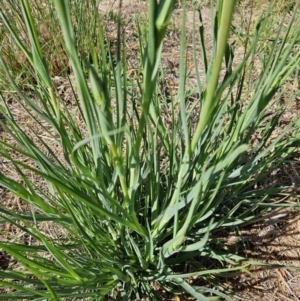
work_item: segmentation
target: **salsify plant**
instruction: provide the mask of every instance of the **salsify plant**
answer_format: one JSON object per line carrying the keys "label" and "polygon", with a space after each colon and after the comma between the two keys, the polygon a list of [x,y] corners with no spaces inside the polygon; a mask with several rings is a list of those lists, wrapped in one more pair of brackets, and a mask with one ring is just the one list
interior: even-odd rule
{"label": "salsify plant", "polygon": [[[1,300],[126,300],[137,299],[161,300],[162,290],[175,294],[189,294],[198,300],[231,299],[219,276],[247,272],[250,265],[271,265],[260,263],[230,252],[214,233],[221,229],[235,229],[274,208],[296,206],[292,201],[274,202],[274,198],[284,192],[285,186],[270,186],[255,190],[255,186],[281,164],[290,158],[297,149],[300,135],[300,122],[293,119],[280,133],[277,126],[286,107],[277,105],[284,91],[283,84],[293,76],[300,59],[299,42],[300,26],[296,26],[296,8],[287,27],[284,19],[275,34],[268,55],[257,62],[260,51],[260,38],[266,22],[272,17],[272,9],[246,35],[244,57],[235,63],[233,44],[228,44],[235,0],[211,1],[211,17],[212,47],[211,52],[205,38],[199,2],[193,3],[195,15],[193,42],[193,52],[197,86],[192,92],[186,90],[187,73],[186,62],[186,1],[182,1],[181,43],[178,91],[167,100],[162,95],[159,86],[163,42],[174,7],[174,0],[148,0],[148,24],[144,41],[142,26],[138,26],[142,77],[132,79],[127,71],[126,50],[120,13],[118,17],[118,34],[116,52],[112,52],[101,20],[95,23],[92,37],[89,42],[90,60],[84,60],[77,51],[80,41],[73,31],[69,0],[48,1],[57,16],[63,36],[64,50],[68,58],[75,83],[70,82],[77,107],[75,116],[57,91],[41,46],[29,0],[18,1],[21,18],[27,31],[30,50],[14,29],[13,21],[8,18],[4,7],[0,9],[1,20],[17,47],[26,57],[35,73],[30,93],[20,88],[12,75],[4,58],[0,58],[2,72],[6,73],[8,90],[1,96],[2,130],[14,140],[1,140],[0,152],[2,159],[11,164],[19,179],[0,172],[0,185],[17,196],[30,209],[24,212],[0,205],[1,224],[9,224],[20,231],[20,236],[30,237],[32,243],[28,244],[18,238],[1,239],[0,248],[17,261],[14,267],[0,271]],[[33,121],[34,125],[29,131],[18,124],[10,104],[12,100],[20,106],[22,114]],[[187,102],[188,94],[194,92],[199,96],[190,107]],[[162,117],[165,109],[172,117],[171,125]],[[272,106],[276,108],[272,118],[265,118]],[[41,227],[46,224],[51,225],[51,235]],[[252,79],[257,63],[262,70]],[[54,150],[49,143],[50,138],[61,151]],[[252,137],[259,132],[261,137],[257,143]],[[201,50],[197,54],[197,31]],[[213,269],[205,264],[215,262]],[[199,114],[195,122],[195,109]],[[47,185],[40,185],[41,178]]]}

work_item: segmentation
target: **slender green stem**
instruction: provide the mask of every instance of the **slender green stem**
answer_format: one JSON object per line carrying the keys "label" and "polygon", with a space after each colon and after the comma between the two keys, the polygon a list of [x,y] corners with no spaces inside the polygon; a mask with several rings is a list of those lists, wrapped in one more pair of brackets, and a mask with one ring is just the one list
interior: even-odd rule
{"label": "slender green stem", "polygon": [[195,132],[191,145],[192,152],[196,147],[200,137],[202,133],[209,121],[213,110],[217,104],[218,99],[214,98],[217,87],[222,63],[227,43],[227,40],[230,28],[233,13],[235,5],[235,0],[224,0],[222,6],[221,19],[218,33],[217,42],[217,49],[215,58],[213,58],[213,63],[211,75],[209,77],[206,93],[200,115],[200,119]]}

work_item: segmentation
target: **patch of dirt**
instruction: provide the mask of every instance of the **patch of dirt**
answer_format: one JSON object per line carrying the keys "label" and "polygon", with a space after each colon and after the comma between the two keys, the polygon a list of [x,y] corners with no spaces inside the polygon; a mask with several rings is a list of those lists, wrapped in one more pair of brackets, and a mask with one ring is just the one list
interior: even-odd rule
{"label": "patch of dirt", "polygon": [[[250,300],[279,300],[298,300],[300,297],[300,288],[299,284],[300,276],[300,220],[299,211],[295,209],[288,209],[272,212],[257,220],[250,226],[243,226],[240,231],[239,235],[228,234],[228,236],[223,238],[224,242],[233,253],[237,253],[250,259],[267,265],[270,264],[278,265],[278,268],[270,269],[266,266],[254,266],[250,267],[250,275],[244,274],[238,275],[232,279],[227,279],[226,286],[234,291],[240,298],[236,296],[236,301],[246,297]],[[286,269],[279,267],[282,265],[290,267]]]}

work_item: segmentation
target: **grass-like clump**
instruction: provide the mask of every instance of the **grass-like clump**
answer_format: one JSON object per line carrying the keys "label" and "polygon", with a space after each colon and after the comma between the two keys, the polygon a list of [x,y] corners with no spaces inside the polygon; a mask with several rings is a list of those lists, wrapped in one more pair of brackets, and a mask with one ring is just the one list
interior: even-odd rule
{"label": "grass-like clump", "polygon": [[[247,272],[251,265],[264,265],[235,253],[218,239],[217,231],[236,230],[274,208],[298,206],[289,199],[278,203],[275,198],[287,189],[282,185],[267,185],[254,189],[264,179],[293,156],[299,147],[300,123],[295,117],[279,130],[279,125],[286,108],[298,92],[286,91],[285,83],[296,77],[300,59],[299,41],[300,27],[296,4],[290,7],[268,40],[268,48],[264,47],[274,6],[270,5],[263,16],[244,29],[232,24],[234,9],[242,4],[229,0],[211,1],[211,28],[203,27],[202,7],[196,0],[187,7],[194,12],[193,34],[188,46],[192,46],[193,71],[187,69],[186,1],[162,0],[149,0],[146,20],[137,19],[135,37],[139,46],[135,63],[139,69],[133,74],[129,72],[122,10],[109,16],[116,26],[116,41],[109,40],[104,20],[98,16],[98,2],[58,0],[37,2],[28,0],[16,1],[5,0],[0,9],[1,26],[0,35],[1,114],[0,125],[6,137],[0,140],[0,157],[14,172],[14,177],[7,172],[0,172],[0,185],[20,199],[26,211],[0,205],[0,221],[3,226],[9,224],[19,233],[17,238],[8,233],[0,243],[0,249],[17,261],[14,269],[0,270],[1,300],[140,300],[147,297],[151,300],[162,300],[163,290],[173,295],[189,294],[197,300],[233,299],[221,279],[240,272]],[[178,88],[167,96],[161,83],[166,75],[162,63],[162,51],[175,3],[182,8]],[[75,108],[71,108],[59,91],[56,81],[60,76],[66,78]],[[236,59],[233,35],[239,36],[238,47],[243,50]],[[187,89],[187,81],[193,72],[195,87]],[[25,126],[19,122],[20,114],[28,121]],[[284,94],[286,103],[278,105]],[[209,43],[206,35],[210,30],[211,34]]]}

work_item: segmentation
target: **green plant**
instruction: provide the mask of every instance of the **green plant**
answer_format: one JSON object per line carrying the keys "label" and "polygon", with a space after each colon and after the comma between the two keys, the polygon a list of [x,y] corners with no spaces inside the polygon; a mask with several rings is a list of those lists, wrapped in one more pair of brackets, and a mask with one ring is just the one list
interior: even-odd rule
{"label": "green plant", "polygon": [[[82,60],[76,48],[80,42],[73,29],[68,0],[53,0],[64,38],[64,50],[69,60],[75,80],[73,91],[78,107],[75,116],[57,94],[45,59],[28,0],[19,2],[31,49],[27,49],[14,31],[3,7],[0,16],[16,45],[26,56],[35,73],[35,85],[30,86],[35,97],[30,97],[18,87],[3,57],[0,58],[1,66],[15,92],[10,96],[34,122],[31,133],[26,132],[16,121],[13,113],[3,94],[1,110],[5,118],[2,127],[15,140],[14,144],[1,140],[0,155],[10,162],[20,177],[19,182],[0,172],[0,184],[29,205],[30,211],[23,213],[0,206],[1,223],[9,223],[34,240],[32,246],[10,239],[0,242],[0,247],[20,263],[15,270],[0,271],[0,285],[8,290],[1,299],[59,300],[66,298],[100,300],[109,294],[113,298],[121,300],[140,299],[146,295],[152,300],[162,299],[150,283],[155,282],[173,294],[189,293],[198,300],[213,300],[217,297],[231,300],[218,277],[236,271],[246,272],[249,265],[258,263],[229,252],[213,233],[220,228],[234,228],[253,219],[271,208],[298,205],[292,202],[274,203],[273,197],[283,192],[285,187],[268,187],[256,191],[251,188],[293,154],[298,147],[300,124],[297,120],[292,121],[276,138],[272,138],[284,109],[277,109],[273,119],[265,119],[268,108],[277,103],[283,91],[282,86],[299,64],[300,54],[298,42],[300,27],[290,32],[296,16],[295,12],[283,39],[279,35],[275,36],[270,55],[262,60],[262,71],[251,85],[246,84],[252,75],[264,20],[259,21],[246,42],[244,59],[233,66],[234,48],[227,42],[235,1],[225,0],[211,7],[214,18],[212,24],[213,48],[210,55],[205,41],[203,26],[199,26],[204,84],[199,75],[195,30],[194,40],[194,60],[197,78],[198,101],[188,111],[186,101],[186,35],[181,34],[180,83],[177,94],[168,105],[164,101],[157,85],[163,41],[173,9],[174,0],[157,1],[149,0],[149,9],[146,47],[140,49],[143,79],[132,79],[127,75],[124,36],[119,15],[117,52],[112,54],[100,21],[94,26],[98,49],[90,42],[88,50],[93,62]],[[168,107],[173,123],[169,126],[162,117],[162,107]],[[198,124],[193,124],[191,115],[196,106],[201,106]],[[51,235],[44,233],[41,226],[46,222],[53,224]],[[214,269],[208,269],[204,262],[209,259],[220,264]],[[29,174],[44,180],[48,188],[40,186]],[[258,132],[262,133],[260,141],[254,145],[251,137]],[[185,1],[183,1],[182,33],[185,33]],[[60,151],[54,150],[47,142],[50,138]],[[197,276],[199,282],[193,284],[186,280]],[[180,109],[179,117],[175,113],[177,104]],[[224,61],[226,73],[221,76]]]}
{"label": "green plant", "polygon": [[[6,21],[9,21],[9,26],[2,26],[0,38],[1,43],[0,54],[5,61],[13,77],[20,86],[24,83],[25,87],[30,80],[34,81],[34,69],[28,59],[26,52],[22,51],[10,34],[10,31],[14,31],[27,50],[31,48],[27,33],[27,29],[24,18],[22,18],[21,7],[20,2],[4,0],[2,9],[5,14]],[[44,57],[47,62],[49,73],[52,77],[59,76],[64,76],[69,70],[68,60],[63,47],[64,42],[61,29],[58,25],[58,19],[51,1],[38,1],[29,0],[27,5],[30,5],[31,13],[35,21],[37,34],[39,38],[40,46]],[[71,20],[76,37],[75,43],[78,54],[83,60],[88,56],[91,42],[95,40],[95,31],[97,19],[97,0],[88,0],[84,2],[75,0],[70,3],[70,14],[73,16]],[[0,73],[0,86],[6,89],[8,80],[5,73]]]}

